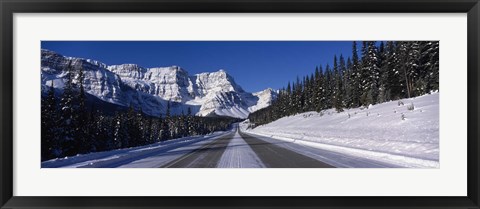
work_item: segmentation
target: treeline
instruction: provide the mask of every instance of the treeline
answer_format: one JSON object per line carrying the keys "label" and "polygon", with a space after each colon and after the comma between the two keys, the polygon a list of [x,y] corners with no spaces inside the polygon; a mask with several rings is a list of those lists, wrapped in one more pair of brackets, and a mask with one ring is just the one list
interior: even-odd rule
{"label": "treeline", "polygon": [[91,152],[102,151],[139,146],[182,137],[207,134],[217,131],[227,130],[236,119],[228,118],[210,118],[193,116],[190,110],[184,114],[174,116],[170,114],[170,103],[168,103],[166,114],[162,117],[154,117],[146,115],[140,110],[136,110],[131,106],[125,111],[118,111],[113,115],[104,113],[95,107],[87,108],[87,103],[83,85],[83,69],[73,69],[70,63],[67,68],[67,73],[62,95],[57,98],[53,84],[49,87],[47,95],[42,96],[41,109],[41,149],[42,161],[54,158],[77,155]]}
{"label": "treeline", "polygon": [[361,49],[361,57],[358,56],[357,43],[353,41],[352,50],[352,55],[346,59],[342,55],[333,57],[333,66],[318,66],[312,74],[296,80],[293,84],[288,83],[287,87],[280,90],[278,98],[268,107],[255,112],[249,115],[250,122],[255,126],[266,124],[283,117],[309,111],[315,111],[319,112],[326,109],[335,108],[339,113],[346,108],[367,107],[372,104],[382,103],[387,101],[418,96],[439,90],[439,41],[389,41],[385,42],[363,41]]}

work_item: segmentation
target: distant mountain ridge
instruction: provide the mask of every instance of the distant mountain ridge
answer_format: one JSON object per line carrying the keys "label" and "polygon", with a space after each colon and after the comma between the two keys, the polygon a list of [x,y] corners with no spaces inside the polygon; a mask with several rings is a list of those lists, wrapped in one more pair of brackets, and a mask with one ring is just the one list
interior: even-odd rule
{"label": "distant mountain ridge", "polygon": [[[262,108],[269,106],[277,96],[277,92],[269,88],[259,92],[251,93],[244,91],[224,69],[216,72],[208,72],[191,75],[185,70],[177,66],[150,68],[145,68],[135,64],[107,65],[101,62],[84,58],[66,57],[53,51],[41,49],[41,79],[42,91],[46,91],[53,81],[54,88],[59,89],[63,88],[68,63],[71,62],[72,67],[77,70],[81,68],[84,70],[84,88],[87,93],[103,101],[126,107],[131,105],[147,114],[157,116],[166,112],[167,102],[171,101],[171,112],[175,114],[186,113],[189,107],[194,114],[200,116],[227,116],[239,118],[247,118],[248,114]],[[78,78],[74,77],[74,82],[78,82]]]}

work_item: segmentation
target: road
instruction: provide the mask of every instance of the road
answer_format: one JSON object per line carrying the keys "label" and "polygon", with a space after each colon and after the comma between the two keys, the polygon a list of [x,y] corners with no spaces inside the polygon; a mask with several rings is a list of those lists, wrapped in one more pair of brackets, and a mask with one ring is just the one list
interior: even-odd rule
{"label": "road", "polygon": [[168,163],[162,167],[169,168],[167,167],[178,168],[185,168],[189,167],[204,168],[213,168],[217,167],[217,165],[226,149],[234,134],[232,133],[221,137],[201,147],[190,152],[183,156]]}
{"label": "road", "polygon": [[167,141],[145,146],[94,153],[50,161],[42,162],[42,168],[57,168],[61,167],[68,168],[330,168],[334,167],[353,168],[366,168],[397,167],[390,164],[386,164],[372,159],[360,158],[342,153],[316,148],[263,136],[242,132],[238,124],[234,124],[233,129],[225,132],[218,132],[210,135],[189,137]]}
{"label": "road", "polygon": [[[284,168],[328,168],[333,166],[305,155],[280,146],[276,143],[271,143],[263,140],[256,136],[240,132],[237,125],[231,133],[218,138],[209,143],[182,156],[160,167],[175,168],[203,168],[226,167],[248,167],[252,168],[259,167]],[[289,143],[280,141],[277,143]]]}

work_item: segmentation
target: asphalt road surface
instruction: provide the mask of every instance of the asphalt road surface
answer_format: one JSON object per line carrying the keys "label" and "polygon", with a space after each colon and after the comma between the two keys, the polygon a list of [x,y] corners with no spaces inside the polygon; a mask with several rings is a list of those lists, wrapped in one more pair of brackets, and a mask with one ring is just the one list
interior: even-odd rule
{"label": "asphalt road surface", "polygon": [[[333,166],[302,154],[282,147],[275,143],[271,143],[252,135],[240,132],[237,126],[232,133],[219,138],[172,161],[162,166],[162,167],[173,168],[211,168],[218,167],[220,161],[226,150],[236,148],[235,146],[249,146],[247,151],[254,152],[249,155],[256,155],[255,158],[260,160],[261,167],[282,168],[328,168]],[[236,142],[241,141],[247,142],[242,144],[231,143],[233,139]],[[280,141],[277,143],[290,143]],[[246,161],[252,161],[248,159],[243,159]]]}
{"label": "asphalt road surface", "polygon": [[[269,143],[265,141],[254,136],[250,135],[240,132],[241,137],[242,137],[257,155],[262,161],[266,167],[279,168],[328,168],[333,166],[301,154],[281,147],[275,144]],[[280,142],[283,143],[290,143],[288,142]]]}
{"label": "asphalt road surface", "polygon": [[234,133],[232,133],[225,136],[219,138],[210,143],[203,146],[179,158],[168,163],[161,167],[172,168],[215,168],[221,158],[229,143],[232,140]]}

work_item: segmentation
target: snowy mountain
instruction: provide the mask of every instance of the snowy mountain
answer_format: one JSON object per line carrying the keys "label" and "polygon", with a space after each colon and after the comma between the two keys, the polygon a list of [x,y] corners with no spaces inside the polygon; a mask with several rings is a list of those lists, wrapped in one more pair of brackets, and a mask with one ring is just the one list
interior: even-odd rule
{"label": "snowy mountain", "polygon": [[276,99],[277,98],[278,92],[270,88],[268,88],[264,90],[259,92],[253,93],[253,95],[259,98],[259,99],[256,105],[249,107],[249,110],[250,112],[254,112],[258,110],[266,107],[270,105],[271,105],[272,101]]}
{"label": "snowy mountain", "polygon": [[[75,70],[84,69],[84,88],[87,93],[103,101],[126,107],[131,105],[148,114],[157,116],[166,112],[167,102],[171,101],[171,110],[172,114],[186,113],[189,107],[197,116],[227,116],[241,118],[246,118],[248,114],[262,108],[267,107],[276,96],[276,92],[270,89],[254,93],[245,92],[226,71],[222,70],[212,72],[189,75],[187,71],[178,66],[151,68],[146,68],[133,64],[113,65],[109,66],[103,63],[89,59],[66,57],[50,50],[41,50],[41,56],[42,90],[46,90],[53,82],[54,87],[59,90],[63,88],[68,62]],[[73,82],[79,82],[76,76]]]}

